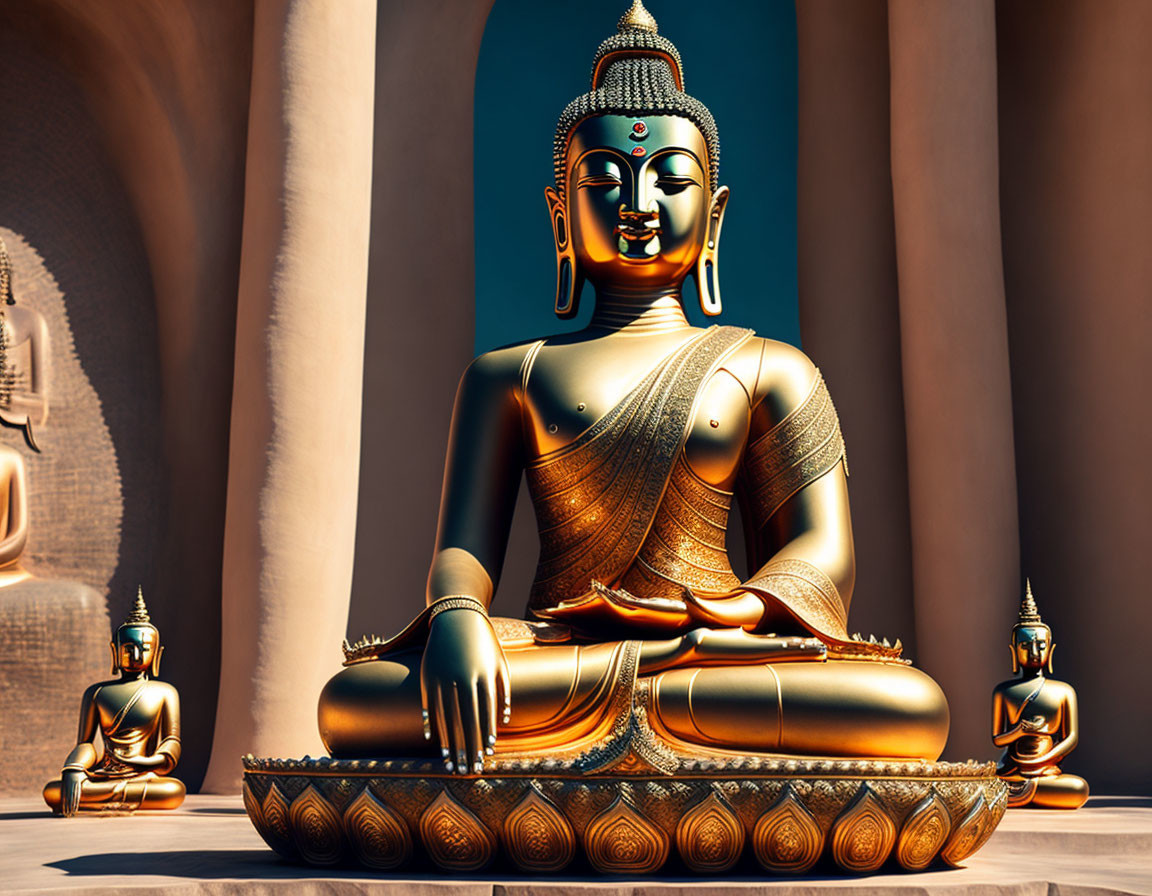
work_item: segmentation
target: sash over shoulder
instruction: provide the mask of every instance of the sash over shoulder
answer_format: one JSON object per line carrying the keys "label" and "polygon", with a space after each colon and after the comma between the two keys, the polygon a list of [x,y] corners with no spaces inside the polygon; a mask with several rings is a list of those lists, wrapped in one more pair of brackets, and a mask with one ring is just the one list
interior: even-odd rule
{"label": "sash over shoulder", "polygon": [[531,611],[541,611],[588,591],[593,580],[616,584],[635,561],[655,521],[675,465],[687,440],[699,390],[726,357],[752,337],[752,330],[714,326],[668,355],[618,404],[568,446],[537,459],[527,467],[527,480],[538,515],[541,554],[529,604]]}

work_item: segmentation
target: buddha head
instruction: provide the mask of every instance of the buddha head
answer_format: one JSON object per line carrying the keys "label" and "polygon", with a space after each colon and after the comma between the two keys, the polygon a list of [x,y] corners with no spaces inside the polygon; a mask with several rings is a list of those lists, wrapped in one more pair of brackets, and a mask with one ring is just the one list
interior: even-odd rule
{"label": "buddha head", "polygon": [[635,0],[619,22],[617,34],[602,42],[594,58],[590,92],[574,99],[560,116],[554,140],[555,185],[545,190],[553,227],[557,257],[556,314],[565,318],[575,315],[583,281],[622,290],[678,289],[687,276],[695,276],[702,309],[709,316],[721,313],[717,249],[729,188],[718,186],[719,139],[713,117],[704,105],[684,92],[680,55],[671,42],[657,34],[657,24],[639,0]]}
{"label": "buddha head", "polygon": [[1051,673],[1054,644],[1050,627],[1043,622],[1037,608],[1030,586],[1030,581],[1026,581],[1026,593],[1021,604],[1018,623],[1012,628],[1011,645],[1014,673],[1023,668],[1026,672],[1036,672],[1045,668]]}
{"label": "buddha head", "polygon": [[127,619],[117,630],[111,642],[112,660],[112,673],[143,673],[157,677],[163,651],[158,630],[151,622],[142,595],[142,589],[138,589],[135,604]]}

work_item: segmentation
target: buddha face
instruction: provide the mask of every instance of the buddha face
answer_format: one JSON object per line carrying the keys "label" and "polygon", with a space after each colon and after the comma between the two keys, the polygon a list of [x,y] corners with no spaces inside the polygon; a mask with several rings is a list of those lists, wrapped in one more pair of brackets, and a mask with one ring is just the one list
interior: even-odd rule
{"label": "buddha face", "polygon": [[1049,665],[1053,645],[1050,629],[1045,625],[1025,625],[1014,629],[1012,642],[1014,662],[1017,666],[1029,671],[1037,670]]}
{"label": "buddha face", "polygon": [[116,664],[120,671],[134,673],[151,669],[158,647],[158,634],[152,626],[125,626],[119,630],[113,643]]}
{"label": "buddha face", "polygon": [[573,131],[566,157],[568,210],[573,248],[582,271],[595,284],[610,284],[641,289],[677,284],[692,270],[707,237],[711,196],[707,179],[708,165],[706,141],[697,126],[685,118],[668,115],[631,116],[603,115],[586,118]]}

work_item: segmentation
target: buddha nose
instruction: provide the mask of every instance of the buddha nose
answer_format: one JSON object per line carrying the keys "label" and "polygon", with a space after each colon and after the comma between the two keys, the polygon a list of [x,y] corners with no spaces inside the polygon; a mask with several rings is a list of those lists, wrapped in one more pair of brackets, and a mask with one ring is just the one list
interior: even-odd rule
{"label": "buddha nose", "polygon": [[130,657],[133,663],[139,662],[142,656],[142,652],[140,646],[137,644],[133,643],[129,645]]}
{"label": "buddha nose", "polygon": [[629,210],[626,204],[621,204],[618,214],[621,222],[635,226],[642,226],[647,223],[658,220],[659,216],[659,212],[655,210]]}

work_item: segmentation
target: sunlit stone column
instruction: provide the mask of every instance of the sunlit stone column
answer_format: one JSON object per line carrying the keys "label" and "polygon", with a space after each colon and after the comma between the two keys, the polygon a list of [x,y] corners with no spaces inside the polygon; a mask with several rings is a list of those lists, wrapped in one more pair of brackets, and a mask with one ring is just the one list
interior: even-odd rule
{"label": "sunlit stone column", "polygon": [[213,751],[204,789],[219,792],[239,788],[241,754],[297,755],[320,752],[315,715],[316,699],[325,679],[338,667],[351,587],[356,515],[372,152],[375,4],[367,0],[265,0],[256,4],[243,243],[239,290],[224,559],[221,679]]}

